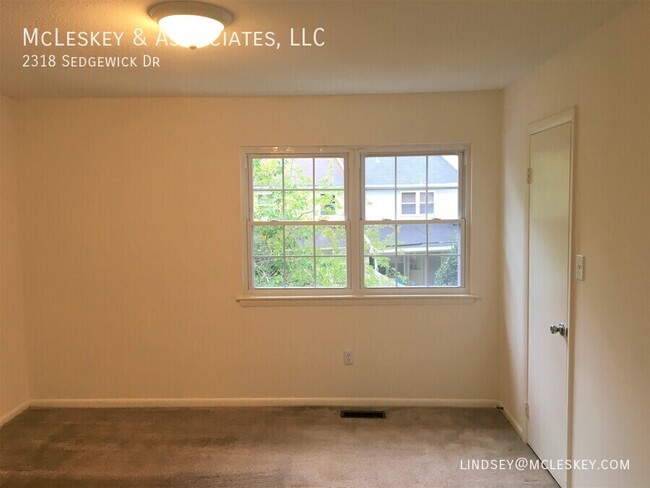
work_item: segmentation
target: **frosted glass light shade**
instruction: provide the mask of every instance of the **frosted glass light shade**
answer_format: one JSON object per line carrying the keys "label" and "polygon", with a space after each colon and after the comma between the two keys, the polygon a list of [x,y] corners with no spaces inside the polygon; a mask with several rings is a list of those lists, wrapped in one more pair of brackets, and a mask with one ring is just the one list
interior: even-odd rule
{"label": "frosted glass light shade", "polygon": [[163,18],[158,21],[159,25],[162,30],[174,43],[187,48],[199,48],[207,46],[211,43],[220,35],[225,26],[219,21],[206,17],[191,15],[172,15]]}
{"label": "frosted glass light shade", "polygon": [[232,20],[232,15],[227,11],[215,5],[198,2],[178,1],[158,4],[151,8],[149,13],[152,18],[157,21],[162,31],[177,45],[189,48],[199,48],[207,46],[215,40]]}

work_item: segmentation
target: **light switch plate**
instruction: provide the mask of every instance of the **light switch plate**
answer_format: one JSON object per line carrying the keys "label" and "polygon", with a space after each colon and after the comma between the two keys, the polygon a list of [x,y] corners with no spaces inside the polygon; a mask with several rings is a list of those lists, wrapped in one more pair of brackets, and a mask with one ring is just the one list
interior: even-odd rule
{"label": "light switch plate", "polygon": [[584,272],[585,260],[583,255],[576,255],[575,270],[576,279],[579,280],[584,281]]}

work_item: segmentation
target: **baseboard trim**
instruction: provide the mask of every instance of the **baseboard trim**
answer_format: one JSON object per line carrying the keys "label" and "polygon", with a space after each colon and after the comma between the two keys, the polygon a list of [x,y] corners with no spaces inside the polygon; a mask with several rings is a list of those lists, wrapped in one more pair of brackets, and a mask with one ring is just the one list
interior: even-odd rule
{"label": "baseboard trim", "polygon": [[320,406],[379,407],[421,407],[494,408],[500,404],[495,400],[487,399],[439,399],[417,398],[355,398],[307,397],[305,398],[123,398],[101,399],[37,399],[31,401],[31,406],[39,408],[126,408],[149,407],[259,407],[282,406]]}
{"label": "baseboard trim", "polygon": [[1,427],[19,415],[28,408],[30,407],[31,403],[29,400],[27,400],[2,416],[0,418],[0,427]]}
{"label": "baseboard trim", "polygon": [[527,443],[525,437],[524,432],[520,424],[516,420],[512,414],[503,406],[501,406],[502,411],[504,415],[508,421],[517,433],[523,442]]}

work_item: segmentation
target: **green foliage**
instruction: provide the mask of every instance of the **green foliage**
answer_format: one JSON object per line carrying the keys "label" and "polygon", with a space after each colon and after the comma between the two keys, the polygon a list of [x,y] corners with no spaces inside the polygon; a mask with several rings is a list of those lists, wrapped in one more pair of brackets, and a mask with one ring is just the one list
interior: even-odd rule
{"label": "green foliage", "polygon": [[435,274],[433,285],[441,287],[454,286],[458,286],[458,267],[459,261],[457,256],[459,247],[459,236],[457,232],[454,232],[452,238],[452,242],[450,251],[451,255],[446,255],[441,257],[441,264]]}
{"label": "green foliage", "polygon": [[[367,287],[395,287],[397,272],[395,268],[393,259],[385,254],[389,249],[394,253],[395,243],[395,230],[394,226],[375,225],[366,225],[364,231],[364,253],[367,257],[365,259],[365,265],[364,282]],[[381,236],[382,231],[384,234],[383,240]]]}

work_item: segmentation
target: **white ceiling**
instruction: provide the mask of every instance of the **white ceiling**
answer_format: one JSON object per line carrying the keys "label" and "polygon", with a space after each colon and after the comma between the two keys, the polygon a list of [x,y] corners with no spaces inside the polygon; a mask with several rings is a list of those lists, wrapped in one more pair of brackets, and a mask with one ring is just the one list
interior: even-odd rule
{"label": "white ceiling", "polygon": [[[212,47],[196,50],[151,45],[158,34],[157,25],[147,16],[147,9],[157,0],[0,0],[1,30],[1,94],[13,97],[80,97],[276,95],[392,93],[500,89],[636,2],[621,0],[534,0],[328,1],[324,0],[262,1],[209,0],[230,10],[236,17],[228,32],[273,31],[281,44],[280,49],[264,47]],[[160,56],[160,69],[112,69],[22,68],[24,54],[56,54],[59,65],[64,54],[78,56]],[[24,27],[65,31],[126,31],[122,48],[36,48],[23,46]],[[298,48],[289,46],[289,32],[291,27],[324,28],[325,47]],[[134,29],[144,28],[149,42],[148,47],[134,47],[131,41]]]}

